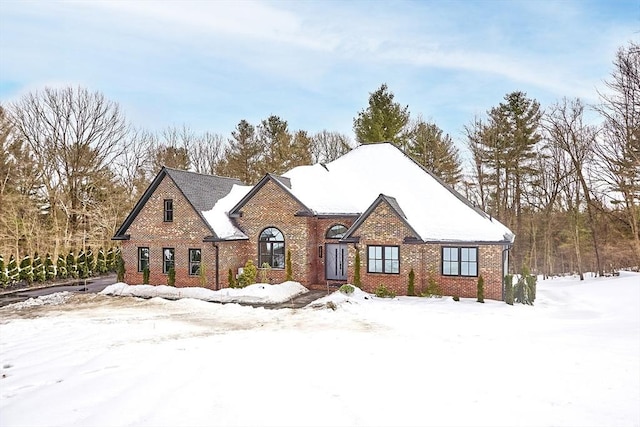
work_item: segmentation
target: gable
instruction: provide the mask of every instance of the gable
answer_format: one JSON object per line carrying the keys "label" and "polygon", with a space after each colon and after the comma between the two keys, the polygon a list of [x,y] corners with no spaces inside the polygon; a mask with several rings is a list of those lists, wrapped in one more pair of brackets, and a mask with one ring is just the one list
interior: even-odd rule
{"label": "gable", "polygon": [[381,242],[392,242],[396,243],[405,242],[421,242],[420,237],[406,220],[400,207],[395,199],[381,194],[367,210],[358,219],[349,229],[345,235],[344,239],[359,238]]}
{"label": "gable", "polygon": [[286,184],[290,184],[289,178],[285,179],[267,173],[229,212],[229,216],[234,217],[240,216],[243,208],[250,203],[254,205],[260,206],[265,209],[279,209],[283,197],[291,201],[295,207],[295,213],[301,216],[308,216],[313,214],[290,190]]}

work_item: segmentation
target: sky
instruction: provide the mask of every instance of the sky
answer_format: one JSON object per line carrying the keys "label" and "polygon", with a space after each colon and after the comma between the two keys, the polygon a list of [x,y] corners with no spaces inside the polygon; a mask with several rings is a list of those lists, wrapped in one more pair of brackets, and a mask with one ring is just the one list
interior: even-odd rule
{"label": "sky", "polygon": [[398,102],[408,106],[413,118],[420,116],[437,124],[460,145],[465,125],[501,102],[506,94],[518,90],[548,106],[564,97],[580,97],[587,103],[594,103],[611,69],[616,50],[630,41],[640,39],[640,0],[435,1],[157,1],[30,1],[0,0],[0,104],[9,103],[32,91],[47,87],[84,86],[118,103],[133,126],[157,132],[169,126],[187,126],[198,132],[208,131],[228,136],[241,119],[255,124],[274,114],[287,121],[291,130],[301,129],[313,133],[326,129],[345,134],[353,139],[353,118],[367,106],[369,94],[386,82]]}
{"label": "sky", "polygon": [[[473,298],[424,298],[414,297],[378,298],[357,289],[348,296],[337,291],[300,309],[269,309],[206,302],[191,297],[172,301],[158,297],[148,299],[114,296],[145,287],[114,284],[100,295],[57,293],[0,308],[0,425],[7,426],[410,426],[640,426],[640,274],[621,271],[620,276],[596,278],[590,275],[584,281],[569,277],[539,281],[534,306],[487,300],[482,305]],[[265,285],[261,295],[283,295],[283,285]],[[253,302],[260,284],[237,290],[239,301],[243,291]],[[155,286],[156,294],[175,296],[176,288]],[[196,288],[177,288],[185,293]]]}

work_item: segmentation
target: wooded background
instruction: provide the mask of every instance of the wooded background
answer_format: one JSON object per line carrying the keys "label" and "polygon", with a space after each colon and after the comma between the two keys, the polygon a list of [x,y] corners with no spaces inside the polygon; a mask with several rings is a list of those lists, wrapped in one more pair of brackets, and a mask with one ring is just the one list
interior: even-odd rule
{"label": "wooded background", "polygon": [[289,128],[287,121],[274,115],[256,124],[241,120],[229,137],[213,132],[195,132],[186,125],[153,132],[131,126],[117,103],[85,88],[42,88],[0,108],[0,255],[20,257],[38,252],[57,256],[83,247],[112,247],[111,237],[162,166],[238,178],[248,184],[255,184],[266,172],[280,174],[298,165],[329,162],[352,149],[355,145],[390,140],[477,205],[517,233],[512,255],[512,269],[519,272],[524,266],[544,275],[591,271],[603,274],[624,267],[640,267],[640,45],[632,42],[620,48],[612,62],[612,71],[598,91],[599,104],[587,105],[579,99],[563,99],[544,107],[519,90],[508,94],[482,117],[473,117],[463,126],[465,139],[457,144],[437,126],[394,100],[394,95],[385,84],[370,94],[369,105],[354,117],[355,144],[347,135],[327,130],[314,134]]}

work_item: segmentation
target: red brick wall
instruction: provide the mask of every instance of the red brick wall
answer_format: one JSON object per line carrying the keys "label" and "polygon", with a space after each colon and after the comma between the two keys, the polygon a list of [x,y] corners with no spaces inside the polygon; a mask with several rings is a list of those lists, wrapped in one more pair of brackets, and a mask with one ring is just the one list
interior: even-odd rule
{"label": "red brick wall", "polygon": [[[212,233],[203,223],[202,220],[169,177],[165,176],[154,193],[149,199],[127,231],[131,239],[122,242],[122,251],[126,270],[125,281],[130,284],[141,284],[143,280],[142,272],[138,272],[137,247],[150,247],[150,284],[167,284],[167,275],[162,273],[163,254],[162,249],[166,247],[171,247],[175,249],[176,286],[182,287],[189,286],[200,286],[201,280],[199,276],[188,276],[188,249],[201,249],[202,259],[201,263],[205,265],[206,287],[215,288],[215,251],[211,243],[202,242],[204,237]],[[173,199],[173,222],[163,222],[164,199]]]}
{"label": "red brick wall", "polygon": [[[404,237],[415,237],[411,231],[389,206],[384,202],[379,204],[354,234],[361,239],[357,245],[360,251],[361,267],[361,280],[365,291],[373,293],[379,285],[384,285],[398,295],[407,295],[409,271],[413,268],[415,276],[415,290],[417,294],[426,290],[429,278],[433,278],[439,286],[444,295],[455,295],[468,298],[476,298],[478,277],[442,276],[441,271],[441,244],[403,244]],[[478,247],[478,260],[479,274],[484,277],[484,298],[502,300],[502,245],[467,246]],[[367,245],[388,245],[399,246],[400,266],[400,274],[367,273]],[[349,245],[349,279],[352,283],[355,267],[355,259],[356,245]]]}

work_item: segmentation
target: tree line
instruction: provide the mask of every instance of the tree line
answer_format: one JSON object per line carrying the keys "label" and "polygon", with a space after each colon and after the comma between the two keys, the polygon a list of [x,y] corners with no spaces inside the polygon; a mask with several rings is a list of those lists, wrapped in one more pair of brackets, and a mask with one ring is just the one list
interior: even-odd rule
{"label": "tree line", "polygon": [[[194,131],[186,125],[155,132],[131,127],[117,103],[85,88],[45,88],[30,93],[0,108],[0,255],[22,259],[26,254],[51,253],[53,257],[89,247],[110,247],[113,234],[160,168],[164,166],[232,177],[252,185],[266,173],[279,174],[299,165],[329,162],[351,150],[357,144],[385,141],[394,143],[430,171],[517,233],[511,265],[519,271],[525,266],[544,274],[592,270],[601,273],[623,266],[640,266],[640,130],[640,108],[639,45],[631,42],[617,51],[610,78],[606,80],[597,105],[586,105],[581,99],[563,99],[545,108],[519,90],[505,95],[503,101],[463,126],[465,139],[457,144],[435,124],[409,112],[409,107],[398,103],[386,83],[370,94],[368,105],[353,118],[355,145],[346,135],[326,130],[313,134],[303,130],[292,130],[284,119],[273,114],[256,124],[241,119],[230,135]],[[468,148],[470,163],[465,166],[458,147]],[[585,116],[591,111],[601,120],[593,125]]]}

